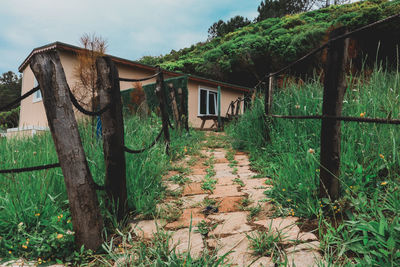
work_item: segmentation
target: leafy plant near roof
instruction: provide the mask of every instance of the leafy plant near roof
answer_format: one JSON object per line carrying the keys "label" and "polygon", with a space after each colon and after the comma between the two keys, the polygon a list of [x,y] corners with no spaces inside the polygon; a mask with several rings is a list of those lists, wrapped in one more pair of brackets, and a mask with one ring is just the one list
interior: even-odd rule
{"label": "leafy plant near roof", "polygon": [[[268,71],[276,70],[294,60],[302,56],[323,42],[330,28],[342,25],[354,29],[367,24],[400,12],[400,1],[375,0],[354,3],[346,5],[334,6],[309,12],[285,16],[281,18],[271,18],[252,24],[229,33],[221,37],[217,37],[209,41],[196,44],[178,51],[173,51],[165,56],[141,58],[141,62],[151,64],[159,64],[165,69],[190,73],[249,86],[254,85],[260,77]],[[392,31],[399,28],[394,22],[393,25],[384,26]],[[307,69],[311,69],[317,65],[315,57],[313,61],[309,61],[305,64],[313,63]],[[304,65],[298,69],[304,72]]]}

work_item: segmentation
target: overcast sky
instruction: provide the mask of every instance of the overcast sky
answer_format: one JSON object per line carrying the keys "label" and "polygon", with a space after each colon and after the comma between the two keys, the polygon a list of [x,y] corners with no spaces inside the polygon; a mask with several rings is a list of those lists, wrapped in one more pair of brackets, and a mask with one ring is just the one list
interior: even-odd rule
{"label": "overcast sky", "polygon": [[112,1],[100,0],[0,0],[0,74],[9,70],[16,72],[18,67],[28,55],[32,49],[52,42],[59,41],[79,46],[79,38],[85,33],[95,33],[108,40],[108,54],[134,60],[146,55],[158,55],[167,53],[172,49],[177,50],[206,39],[208,27],[220,19],[226,20],[236,15],[242,15],[252,20],[257,14],[257,7],[262,0],[130,0],[116,0]]}

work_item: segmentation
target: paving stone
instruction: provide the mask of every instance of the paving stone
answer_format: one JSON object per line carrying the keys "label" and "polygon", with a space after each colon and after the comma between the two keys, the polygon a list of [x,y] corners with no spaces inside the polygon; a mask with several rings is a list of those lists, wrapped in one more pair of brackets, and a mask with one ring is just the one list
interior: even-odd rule
{"label": "paving stone", "polygon": [[246,266],[253,261],[255,257],[251,254],[251,250],[249,247],[249,242],[245,233],[240,233],[236,234],[223,238],[219,239],[217,242],[217,248],[218,250],[217,255],[221,257],[225,254],[230,252],[226,258],[229,263],[240,266]]}
{"label": "paving stone", "polygon": [[223,170],[224,171],[229,170],[229,171],[233,169],[229,166],[229,164],[227,163],[217,163],[219,164],[214,164],[214,170],[217,171]]}
{"label": "paving stone", "polygon": [[236,178],[228,177],[214,177],[217,181],[217,185],[234,185],[233,179],[234,179]]}
{"label": "paving stone", "polygon": [[275,263],[273,262],[272,258],[268,257],[261,257],[251,264],[250,267],[275,267]]}
{"label": "paving stone", "polygon": [[243,189],[241,192],[248,194],[249,199],[253,201],[254,203],[258,203],[258,202],[267,198],[267,196],[263,193],[267,190],[265,189]]}
{"label": "paving stone", "polygon": [[318,241],[313,241],[311,242],[303,243],[295,245],[286,249],[285,250],[286,253],[293,253],[304,250],[319,250],[320,248],[320,242]]}
{"label": "paving stone", "polygon": [[233,212],[238,211],[240,210],[241,202],[242,201],[244,197],[225,197],[220,200],[218,207],[218,212],[224,213],[229,212]]}
{"label": "paving stone", "polygon": [[196,207],[200,205],[208,195],[206,194],[203,194],[199,195],[194,195],[182,197],[180,198],[182,201],[182,208],[186,209],[189,208]]}
{"label": "paving stone", "polygon": [[208,197],[213,199],[220,198],[228,197],[241,196],[245,196],[245,193],[237,191],[239,186],[235,185],[216,185],[215,189],[213,190],[213,194]]}
{"label": "paving stone", "polygon": [[256,175],[254,172],[248,171],[250,172],[246,172],[240,173],[238,174],[239,178],[244,179],[254,179],[256,178],[251,178]]}
{"label": "paving stone", "polygon": [[245,189],[259,189],[268,186],[265,183],[265,181],[268,179],[244,179],[243,181],[245,184],[246,185],[242,188]]}
{"label": "paving stone", "polygon": [[189,227],[190,225],[195,226],[201,221],[203,220],[207,221],[204,214],[202,213],[202,209],[200,208],[190,208],[184,210],[180,218],[176,221],[169,223],[164,227],[167,229],[176,229],[184,227]]}
{"label": "paving stone", "polygon": [[321,260],[322,258],[319,252],[315,251],[305,250],[301,251],[299,251],[292,253],[286,254],[288,262],[287,266],[290,267],[299,267],[299,266],[303,267],[314,266],[318,266],[318,264]]}
{"label": "paving stone", "polygon": [[166,223],[165,220],[142,220],[144,221],[140,221],[137,223],[132,223],[131,226],[131,231],[137,236],[142,238],[149,239],[153,238],[154,233],[156,233],[158,229],[162,228]]}
{"label": "paving stone", "polygon": [[231,178],[233,179],[238,177],[238,175],[236,174],[231,174],[233,173],[229,170],[218,170],[220,171],[216,171],[216,173],[214,177],[221,178]]}
{"label": "paving stone", "polygon": [[204,246],[201,234],[200,233],[196,233],[193,231],[189,235],[189,228],[185,228],[177,231],[172,234],[169,245],[169,249],[171,250],[175,248],[176,253],[183,253],[187,252],[189,247],[190,253],[192,258],[196,258],[200,257],[204,249]]}
{"label": "paving stone", "polygon": [[179,185],[169,181],[165,182],[163,182],[167,189],[167,190],[171,191],[175,191],[180,189],[180,186]]}
{"label": "paving stone", "polygon": [[204,179],[204,175],[200,174],[201,175],[196,175],[192,174],[187,177],[193,182],[200,182]]}
{"label": "paving stone", "polygon": [[191,174],[196,175],[205,175],[206,173],[205,167],[203,168],[199,167],[195,167],[197,168],[191,168]]}
{"label": "paving stone", "polygon": [[298,240],[307,241],[314,241],[318,240],[318,237],[314,234],[310,232],[303,232],[299,234]]}
{"label": "paving stone", "polygon": [[179,172],[177,171],[170,171],[167,173],[168,174],[163,177],[166,179],[167,179],[171,177],[179,174]]}
{"label": "paving stone", "polygon": [[225,163],[229,163],[229,162],[225,157],[223,158],[219,158],[215,160],[215,164]]}
{"label": "paving stone", "polygon": [[200,194],[204,194],[206,193],[201,187],[202,184],[200,183],[193,183],[185,185],[183,192],[183,196],[195,195]]}
{"label": "paving stone", "polygon": [[266,220],[255,221],[254,224],[261,225],[265,227],[266,229],[270,229],[275,232],[280,232],[282,235],[284,242],[282,243],[287,243],[298,239],[300,232],[300,228],[295,224],[298,219],[299,218],[293,217],[288,217],[282,218],[278,218]]}
{"label": "paving stone", "polygon": [[209,215],[208,218],[219,222],[217,226],[211,233],[213,235],[217,235],[217,236],[221,235],[232,234],[247,232],[252,230],[251,226],[247,224],[247,218],[248,212],[233,212],[229,213],[225,213]]}

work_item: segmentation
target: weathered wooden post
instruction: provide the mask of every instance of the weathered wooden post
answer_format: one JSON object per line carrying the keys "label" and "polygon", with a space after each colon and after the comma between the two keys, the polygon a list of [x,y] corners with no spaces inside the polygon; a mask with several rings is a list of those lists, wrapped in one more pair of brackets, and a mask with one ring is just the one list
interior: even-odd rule
{"label": "weathered wooden post", "polygon": [[180,133],[181,131],[181,121],[176,99],[177,99],[176,95],[177,95],[174,87],[172,83],[170,85],[169,83],[170,94],[172,109],[173,115],[176,125],[176,126]]}
{"label": "weathered wooden post", "polygon": [[273,91],[275,84],[275,76],[270,76],[272,77],[269,77],[268,96],[268,114],[272,114],[272,107],[273,95]]}
{"label": "weathered wooden post", "polygon": [[85,248],[94,250],[100,247],[103,241],[101,233],[103,228],[103,222],[101,216],[93,179],[90,172],[80,137],[70,98],[68,86],[63,68],[60,61],[59,55],[54,50],[32,55],[30,66],[34,74],[40,85],[44,105],[49,127],[51,131],[64,179],[68,196],[70,209],[75,237],[75,242],[78,247],[85,246]]}
{"label": "weathered wooden post", "polygon": [[[338,178],[340,174],[340,156],[341,134],[341,121],[330,118],[323,118],[321,125],[321,132],[320,173],[320,185],[319,194],[320,198],[329,198],[333,201],[338,199],[340,191],[340,184]],[[343,100],[346,86],[345,73],[345,67],[347,59],[348,41],[342,39],[331,43],[328,47],[328,52],[325,73],[323,100],[323,105],[322,110],[323,116],[341,116]],[[345,28],[339,28],[332,31],[330,35],[330,39],[334,38],[345,33]]]}
{"label": "weathered wooden post", "polygon": [[166,145],[166,151],[168,155],[169,153],[169,148],[170,138],[168,126],[168,114],[166,108],[166,99],[164,87],[164,81],[163,74],[160,67],[159,66],[156,68],[156,72],[160,74],[157,75],[156,82],[156,94],[158,98],[159,102],[161,115],[162,119],[162,125],[164,133],[164,137]]}
{"label": "weathered wooden post", "polygon": [[236,107],[235,116],[238,116],[239,114],[239,113],[241,106],[241,98],[238,98]]}
{"label": "weathered wooden post", "polygon": [[102,126],[103,146],[106,170],[105,177],[105,188],[109,199],[112,203],[108,203],[110,210],[115,204],[117,208],[117,214],[118,220],[123,219],[126,210],[127,200],[126,177],[126,166],[124,148],[124,127],[119,79],[118,71],[110,57],[100,57],[96,59],[97,77],[97,82],[100,106],[105,106],[111,102],[110,108],[101,115]]}

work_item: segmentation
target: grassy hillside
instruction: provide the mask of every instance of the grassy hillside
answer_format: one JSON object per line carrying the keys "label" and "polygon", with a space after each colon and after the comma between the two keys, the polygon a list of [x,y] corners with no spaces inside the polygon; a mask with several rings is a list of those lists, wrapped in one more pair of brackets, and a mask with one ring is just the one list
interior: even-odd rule
{"label": "grassy hillside", "polygon": [[[305,54],[312,49],[319,46],[326,37],[329,29],[340,25],[347,26],[351,29],[356,28],[400,12],[400,0],[390,1],[376,0],[338,6],[332,6],[324,9],[278,18],[271,18],[245,27],[219,38],[176,51],[160,57],[144,57],[141,61],[148,64],[160,64],[165,69],[190,73],[249,86],[254,86],[257,82],[266,72],[276,70]],[[357,36],[360,45],[363,50],[376,51],[378,41],[390,37],[386,42],[392,43],[400,40],[399,35],[389,34],[385,31],[399,30],[398,22],[382,27],[378,30]],[[298,72],[311,71],[320,64],[319,55],[316,56],[297,68]],[[394,49],[381,49],[389,50],[394,53]],[[364,43],[368,43],[368,47],[364,47]]]}

